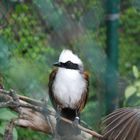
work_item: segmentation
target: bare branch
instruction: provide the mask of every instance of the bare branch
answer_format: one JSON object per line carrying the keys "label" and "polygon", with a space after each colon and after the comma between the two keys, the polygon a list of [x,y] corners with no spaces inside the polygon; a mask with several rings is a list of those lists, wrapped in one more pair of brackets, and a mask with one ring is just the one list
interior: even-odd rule
{"label": "bare branch", "polygon": [[[28,127],[34,130],[41,131],[45,133],[51,134],[55,128],[56,122],[56,114],[55,110],[51,107],[47,105],[47,107],[41,102],[27,97],[16,94],[15,93],[14,91],[8,91],[1,89],[0,90],[0,97],[2,97],[4,98],[3,102],[0,102],[0,108],[4,107],[9,108],[19,113],[19,117],[18,120],[15,121],[15,124],[24,127]],[[85,134],[86,136],[90,138],[93,136],[97,138],[102,138],[102,135],[101,135],[94,131],[86,128],[80,125],[78,125],[78,128],[82,130]],[[73,122],[65,118],[61,117],[60,118],[60,119],[70,124],[74,123]],[[49,116],[49,120],[46,119],[46,116]],[[19,110],[20,107],[20,112]],[[51,123],[51,127],[50,125]]]}

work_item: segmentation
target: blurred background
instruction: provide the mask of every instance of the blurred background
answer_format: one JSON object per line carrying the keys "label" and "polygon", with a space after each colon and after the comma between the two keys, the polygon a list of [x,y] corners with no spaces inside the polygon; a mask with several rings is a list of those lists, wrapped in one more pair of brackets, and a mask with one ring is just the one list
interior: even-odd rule
{"label": "blurred background", "polygon": [[[71,49],[75,53],[83,60],[85,68],[88,72],[90,76],[90,89],[88,102],[81,116],[84,121],[92,128],[100,132],[101,119],[116,108],[140,105],[140,0],[67,0],[0,0],[0,86],[8,90],[12,88],[19,94],[42,100],[45,97],[48,101],[48,89],[47,85],[48,81],[48,77],[52,69],[52,64],[57,60],[62,49]],[[16,127],[13,132],[15,140],[42,140],[51,139],[51,137],[39,132],[37,132],[27,129]],[[2,139],[6,122],[17,115],[6,109],[0,109],[0,139]]]}

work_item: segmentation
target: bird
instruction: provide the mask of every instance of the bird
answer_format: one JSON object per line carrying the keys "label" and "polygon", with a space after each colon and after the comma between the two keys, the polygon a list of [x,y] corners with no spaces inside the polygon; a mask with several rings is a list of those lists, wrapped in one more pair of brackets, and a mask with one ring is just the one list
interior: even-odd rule
{"label": "bird", "polygon": [[103,133],[102,131],[103,136],[103,140],[140,140],[140,108],[138,107],[128,107],[126,108],[121,108],[117,109],[105,117],[102,124],[103,128]]}
{"label": "bird", "polygon": [[53,72],[50,73],[48,86],[49,90],[49,96],[53,106],[56,111],[56,112],[60,112],[60,116],[64,117],[72,121],[79,120],[77,121],[79,124],[80,114],[80,113],[84,108],[87,101],[89,88],[89,78],[88,73],[84,71],[84,68],[83,63],[79,57],[70,50],[66,49],[63,49],[60,55],[58,62],[57,62],[53,64],[56,68],[51,71]]}

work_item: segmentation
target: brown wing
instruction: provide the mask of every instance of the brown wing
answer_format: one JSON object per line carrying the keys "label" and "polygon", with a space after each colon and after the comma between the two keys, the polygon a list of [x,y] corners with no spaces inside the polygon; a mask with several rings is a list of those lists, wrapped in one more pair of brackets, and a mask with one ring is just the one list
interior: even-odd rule
{"label": "brown wing", "polygon": [[49,77],[49,81],[48,85],[49,89],[49,96],[52,103],[52,104],[57,111],[57,105],[60,105],[61,107],[61,104],[54,95],[53,90],[53,83],[55,79],[56,74],[58,69],[54,69],[51,73]]}
{"label": "brown wing", "polygon": [[103,123],[104,127],[103,134],[104,135],[103,139],[112,140],[140,140],[140,110],[138,107],[137,109],[131,108],[121,108],[123,109],[118,109],[116,110],[112,113],[108,115],[105,119]]}
{"label": "brown wing", "polygon": [[87,83],[86,89],[84,91],[79,102],[77,103],[78,109],[77,109],[80,113],[82,111],[85,106],[85,105],[87,101],[89,89],[89,76],[87,72],[85,72],[84,71],[83,76]]}

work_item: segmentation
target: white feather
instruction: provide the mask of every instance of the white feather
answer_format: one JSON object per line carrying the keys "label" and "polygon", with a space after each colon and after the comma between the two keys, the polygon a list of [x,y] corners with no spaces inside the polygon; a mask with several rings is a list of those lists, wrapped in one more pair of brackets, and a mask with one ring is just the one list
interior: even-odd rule
{"label": "white feather", "polygon": [[59,60],[59,62],[63,62],[64,63],[68,61],[70,61],[79,65],[83,65],[82,62],[78,56],[74,54],[73,53],[71,50],[63,50],[60,55]]}
{"label": "white feather", "polygon": [[56,76],[53,87],[54,92],[54,96],[56,96],[60,101],[63,105],[65,107],[75,108],[74,107],[75,103],[77,103],[81,98],[81,96],[86,87],[86,82],[82,75],[80,74],[78,70],[74,70],[62,68],[59,68],[57,73]]}
{"label": "white feather", "polygon": [[[81,95],[82,95],[86,87],[86,81],[83,76],[80,72],[79,70],[75,70],[62,68],[59,68],[53,85],[54,95],[55,96],[58,98],[65,108],[66,107],[74,108],[75,103],[76,103],[81,99]],[[79,65],[83,67],[83,66],[82,62],[78,56],[72,53],[72,51],[68,50],[63,50],[59,58],[59,62],[63,62],[64,63],[68,61],[70,61]]]}

